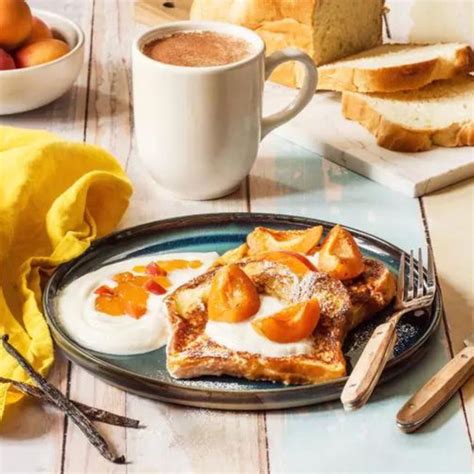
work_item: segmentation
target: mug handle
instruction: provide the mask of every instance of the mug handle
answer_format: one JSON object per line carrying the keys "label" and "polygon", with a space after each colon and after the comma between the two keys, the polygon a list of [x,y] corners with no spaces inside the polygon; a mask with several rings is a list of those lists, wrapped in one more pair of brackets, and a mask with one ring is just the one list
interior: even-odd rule
{"label": "mug handle", "polygon": [[286,107],[282,110],[262,119],[262,139],[271,131],[294,117],[303,110],[313,97],[316,90],[318,79],[318,74],[317,69],[311,57],[299,49],[293,48],[287,48],[276,52],[265,58],[265,78],[267,79],[276,67],[285,62],[290,61],[297,61],[303,64],[305,68],[305,74],[302,88],[294,100]]}

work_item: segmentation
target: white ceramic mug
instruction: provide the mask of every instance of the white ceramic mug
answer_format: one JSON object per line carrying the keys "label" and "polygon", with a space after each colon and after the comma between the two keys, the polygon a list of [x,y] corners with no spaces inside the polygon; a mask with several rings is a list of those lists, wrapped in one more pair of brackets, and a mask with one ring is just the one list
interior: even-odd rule
{"label": "white ceramic mug", "polygon": [[[185,21],[159,26],[139,37],[133,44],[133,84],[135,127],[139,154],[144,164],[156,181],[179,198],[200,200],[216,198],[231,193],[248,174],[255,160],[260,140],[272,130],[295,116],[306,106],[313,96],[317,82],[317,71],[311,58],[300,50],[290,48],[278,51],[265,59],[265,47],[261,38],[252,31],[242,27],[224,23]],[[204,67],[188,67],[165,64],[152,59],[143,53],[144,46],[155,39],[184,31],[208,31],[229,35],[243,39],[250,45],[251,53],[240,61],[220,66]],[[286,61],[298,61],[304,65],[305,77],[303,86],[292,103],[283,110],[268,117],[262,118],[262,99],[264,82],[275,68]]]}

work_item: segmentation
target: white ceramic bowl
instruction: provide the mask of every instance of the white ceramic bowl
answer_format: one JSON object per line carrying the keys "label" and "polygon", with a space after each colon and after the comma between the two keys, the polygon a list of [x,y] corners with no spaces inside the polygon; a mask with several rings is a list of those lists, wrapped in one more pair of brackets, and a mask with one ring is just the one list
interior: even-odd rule
{"label": "white ceramic bowl", "polygon": [[59,36],[67,42],[72,49],[69,53],[54,61],[33,67],[12,70],[0,71],[0,115],[19,113],[35,109],[53,101],[61,96],[70,89],[78,76],[83,64],[84,54],[84,34],[80,27],[70,20],[60,15],[40,10],[33,10],[33,14],[44,20],[52,29],[55,36]]}

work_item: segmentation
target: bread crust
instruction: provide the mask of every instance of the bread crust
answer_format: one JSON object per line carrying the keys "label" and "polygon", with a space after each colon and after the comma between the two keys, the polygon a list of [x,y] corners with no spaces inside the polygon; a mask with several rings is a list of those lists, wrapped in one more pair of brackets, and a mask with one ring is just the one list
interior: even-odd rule
{"label": "bread crust", "polygon": [[344,92],[342,96],[342,112],[345,118],[357,121],[374,135],[379,146],[395,151],[408,152],[419,152],[428,150],[435,146],[451,147],[474,146],[474,122],[455,123],[441,129],[428,128],[424,129],[411,129],[400,124],[394,123],[387,119],[371,106],[364,95],[351,92]]}
{"label": "bread crust", "polygon": [[441,57],[412,64],[375,69],[368,69],[339,66],[335,63],[333,67],[329,65],[318,69],[319,77],[317,90],[351,91],[367,93],[374,92],[393,92],[418,89],[436,80],[449,79],[458,75],[472,71],[474,67],[473,50],[466,45],[457,50],[454,61],[445,61]]}

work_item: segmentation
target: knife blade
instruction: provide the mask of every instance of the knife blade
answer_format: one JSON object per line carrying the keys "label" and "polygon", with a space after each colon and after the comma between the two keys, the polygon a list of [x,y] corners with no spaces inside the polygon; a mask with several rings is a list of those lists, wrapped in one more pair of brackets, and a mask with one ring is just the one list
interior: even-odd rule
{"label": "knife blade", "polygon": [[444,405],[462,386],[474,373],[474,332],[464,340],[465,348],[460,352],[443,367],[424,385],[410,398],[397,414],[397,426],[403,431],[407,433],[414,432],[440,410]]}

